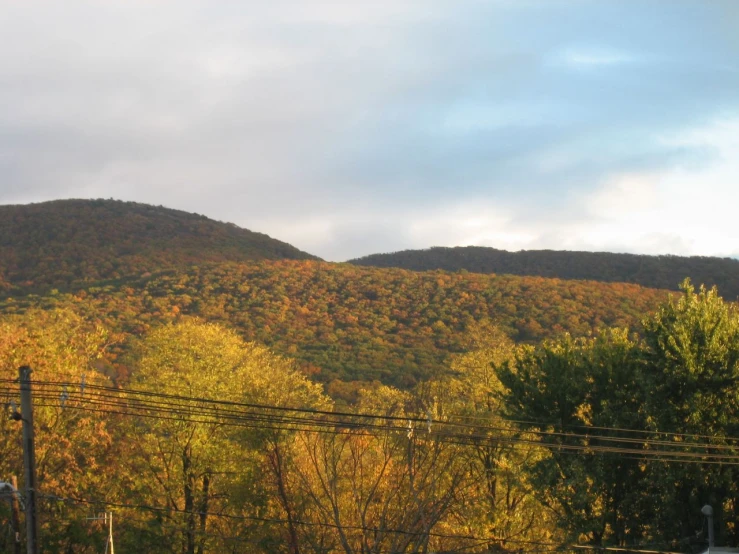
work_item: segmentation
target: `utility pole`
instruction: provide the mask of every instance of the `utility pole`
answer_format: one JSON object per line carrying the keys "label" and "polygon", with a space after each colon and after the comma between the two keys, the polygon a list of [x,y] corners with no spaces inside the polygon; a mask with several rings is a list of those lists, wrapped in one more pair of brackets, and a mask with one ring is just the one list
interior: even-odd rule
{"label": "utility pole", "polygon": [[112,511],[107,514],[108,518],[108,538],[106,543],[105,554],[114,554],[113,535],[113,513]]}
{"label": "utility pole", "polygon": [[21,415],[23,427],[23,443],[25,478],[26,499],[25,503],[26,511],[27,554],[39,554],[38,541],[38,530],[36,516],[36,471],[33,414],[31,387],[31,367],[22,365],[19,370],[21,401]]}
{"label": "utility pole", "polygon": [[708,535],[709,549],[715,546],[713,517],[714,513],[712,507],[709,505],[705,505],[701,510],[702,514],[707,518],[708,531]]}
{"label": "utility pole", "polygon": [[108,536],[106,540],[105,550],[105,554],[114,554],[113,533],[113,511],[109,512],[104,512],[103,514],[96,517],[89,517],[85,519],[92,521],[98,521],[103,520],[107,524],[108,528]]}
{"label": "utility pole", "polygon": [[14,536],[14,554],[21,554],[20,526],[19,505],[17,491],[17,479],[15,475],[11,475],[11,484],[17,493],[11,496],[11,519]]}

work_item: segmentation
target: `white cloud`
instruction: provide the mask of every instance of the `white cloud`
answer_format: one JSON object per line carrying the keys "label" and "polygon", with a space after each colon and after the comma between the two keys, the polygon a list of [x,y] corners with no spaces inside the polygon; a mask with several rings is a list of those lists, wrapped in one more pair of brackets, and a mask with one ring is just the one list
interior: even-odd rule
{"label": "white cloud", "polygon": [[583,227],[582,232],[590,244],[599,245],[604,249],[626,249],[630,251],[655,254],[666,253],[689,255],[735,255],[739,249],[739,228],[736,224],[737,207],[739,202],[739,117],[728,117],[705,126],[689,130],[669,138],[660,139],[676,145],[686,145],[714,149],[720,156],[708,167],[699,170],[683,167],[615,176],[607,181],[601,189],[585,198],[582,206],[597,222]]}
{"label": "white cloud", "polygon": [[551,59],[552,65],[562,65],[573,68],[580,69],[586,69],[619,65],[636,62],[637,58],[634,55],[622,50],[605,48],[592,47],[590,48],[566,48],[559,51],[555,52]]}
{"label": "white cloud", "polygon": [[518,229],[511,226],[511,210],[488,202],[480,202],[474,203],[462,202],[444,209],[439,209],[425,213],[412,215],[408,224],[408,235],[415,245],[432,246],[447,246],[486,245],[509,250],[519,250],[530,244],[536,237],[531,229]]}
{"label": "white cloud", "polygon": [[[396,243],[405,248],[425,248],[431,246],[479,245],[509,250],[538,249],[604,251],[658,254],[730,256],[739,251],[739,228],[736,224],[736,212],[739,205],[739,117],[728,117],[703,127],[686,130],[668,139],[675,145],[693,146],[715,150],[720,153],[709,167],[693,168],[689,166],[617,174],[605,179],[600,187],[587,194],[565,193],[569,217],[555,211],[548,212],[527,203],[525,199],[504,202],[498,198],[479,198],[475,201],[465,200],[426,210],[387,210],[381,214],[364,213],[344,214],[338,217],[326,214],[326,220],[337,221],[337,228],[347,228],[357,221],[362,229],[394,228]],[[370,240],[366,252],[332,250],[332,235],[324,223],[320,241],[313,242],[315,248],[324,248],[322,255],[329,259],[338,260],[370,253],[401,249]],[[299,245],[303,234],[311,236],[309,219],[295,225],[294,241]],[[526,214],[535,209],[541,215],[537,218]]]}
{"label": "white cloud", "polygon": [[639,173],[629,173],[612,177],[598,190],[587,196],[584,203],[587,212],[605,220],[620,221],[624,218],[635,217],[650,213],[659,207],[660,200],[657,189],[662,177],[658,171]]}
{"label": "white cloud", "polygon": [[301,218],[291,219],[270,217],[262,219],[258,218],[250,219],[247,226],[254,230],[266,233],[273,237],[293,245],[303,250],[322,257],[328,255],[324,251],[326,245],[330,243],[335,234],[336,221],[331,218],[311,216]]}

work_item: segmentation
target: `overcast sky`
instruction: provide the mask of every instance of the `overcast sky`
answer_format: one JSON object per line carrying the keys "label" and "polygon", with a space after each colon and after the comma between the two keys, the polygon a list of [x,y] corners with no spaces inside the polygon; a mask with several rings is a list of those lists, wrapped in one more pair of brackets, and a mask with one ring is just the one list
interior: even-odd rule
{"label": "overcast sky", "polygon": [[64,2],[0,0],[0,205],[66,198],[113,198],[157,204],[198,213],[266,233],[331,261],[374,253],[442,245],[482,245],[513,250],[539,248],[737,256],[739,244],[739,0],[429,0],[113,1]]}

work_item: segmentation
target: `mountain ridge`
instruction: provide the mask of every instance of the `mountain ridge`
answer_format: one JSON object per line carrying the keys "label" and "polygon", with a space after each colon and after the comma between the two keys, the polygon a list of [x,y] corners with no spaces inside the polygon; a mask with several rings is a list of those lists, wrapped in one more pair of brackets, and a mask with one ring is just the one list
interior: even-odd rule
{"label": "mountain ridge", "polygon": [[739,296],[739,259],[700,256],[652,255],[602,252],[543,250],[525,250],[514,252],[487,247],[473,246],[458,247],[435,247],[419,250],[407,250],[383,254],[374,254],[346,261],[352,265],[388,268],[392,267],[416,271],[445,270],[489,274],[506,274],[552,278],[631,283],[651,288],[674,290],[688,276],[695,284],[716,285],[722,295],[733,301]]}
{"label": "mountain ridge", "polygon": [[[44,291],[54,288],[65,290],[97,282],[113,282],[151,273],[210,263],[289,259],[298,260],[321,260],[315,256],[265,234],[244,229],[232,223],[220,222],[199,214],[153,205],[109,199],[70,199],[37,203],[0,206],[0,293],[19,294]],[[345,263],[357,266],[392,267],[414,271],[462,271],[552,278],[630,283],[652,288],[674,290],[686,276],[697,284],[716,285],[722,295],[733,301],[739,296],[739,259],[698,256],[651,255],[601,252],[542,250],[509,251],[479,246],[437,247],[419,250],[406,250],[352,259]]]}
{"label": "mountain ridge", "polygon": [[467,329],[491,320],[518,342],[534,343],[567,332],[580,337],[607,326],[638,328],[640,318],[670,293],[628,284],[544,277],[378,268],[322,261],[281,241],[200,215],[143,204],[108,200],[68,200],[37,204],[0,207],[0,280],[4,279],[7,294],[0,296],[0,313],[17,314],[31,308],[67,307],[128,337],[142,336],[150,328],[188,316],[222,323],[284,355],[295,358],[318,380],[341,389],[342,383],[375,381],[409,387],[433,374],[444,371],[448,356],[464,351]]}

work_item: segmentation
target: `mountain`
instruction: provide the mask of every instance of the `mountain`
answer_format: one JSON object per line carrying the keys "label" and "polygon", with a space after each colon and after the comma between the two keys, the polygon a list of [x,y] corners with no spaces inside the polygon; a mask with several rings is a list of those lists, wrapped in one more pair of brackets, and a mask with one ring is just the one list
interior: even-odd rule
{"label": "mountain", "polygon": [[638,330],[640,320],[670,293],[628,284],[467,273],[417,272],[308,261],[266,260],[257,262],[208,264],[147,275],[118,284],[94,285],[71,292],[10,297],[0,303],[0,313],[22,313],[31,307],[67,307],[132,339],[143,334],[149,329],[188,315],[226,324],[249,340],[255,340],[295,360],[317,380],[329,384],[332,395],[347,381],[376,381],[406,387],[448,368],[448,355],[468,349],[470,327],[493,320],[518,342],[535,342],[567,332],[581,337],[602,326],[627,326]]}
{"label": "mountain", "polygon": [[688,276],[695,284],[716,285],[723,296],[730,300],[736,300],[739,295],[739,260],[727,258],[705,257],[656,256],[591,252],[539,250],[512,252],[486,247],[469,246],[465,247],[435,247],[424,250],[409,250],[384,254],[376,254],[348,261],[357,266],[392,267],[418,271],[438,270],[535,276],[608,282],[621,282],[638,284],[646,287],[676,290],[678,284]]}
{"label": "mountain", "polygon": [[265,259],[319,259],[288,244],[232,224],[215,221],[201,215],[138,203],[109,200],[62,200],[35,204],[0,206],[0,291],[14,287],[39,291],[52,286],[61,288],[75,284],[137,276],[147,273],[211,262],[260,260]]}
{"label": "mountain", "polygon": [[[18,314],[32,308],[69,308],[118,332],[123,341],[111,348],[111,365],[135,339],[154,327],[188,315],[224,323],[248,339],[264,343],[278,353],[294,358],[307,374],[328,385],[332,396],[349,398],[360,384],[375,381],[407,387],[448,368],[449,355],[467,349],[471,327],[493,321],[518,342],[535,342],[567,332],[580,337],[602,326],[627,326],[638,330],[640,319],[666,297],[667,292],[630,284],[508,275],[487,275],[473,272],[419,271],[327,263],[267,236],[194,214],[136,203],[107,200],[66,200],[33,205],[0,207],[0,285],[8,289],[0,297],[0,314]],[[472,252],[468,249],[432,249],[429,253]]]}

